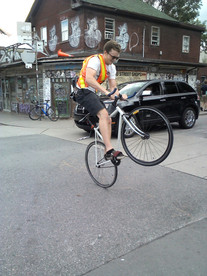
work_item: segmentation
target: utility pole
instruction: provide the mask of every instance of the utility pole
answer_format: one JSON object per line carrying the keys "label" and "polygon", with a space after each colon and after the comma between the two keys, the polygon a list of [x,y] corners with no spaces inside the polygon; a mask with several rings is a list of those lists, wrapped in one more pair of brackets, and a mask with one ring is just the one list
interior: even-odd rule
{"label": "utility pole", "polygon": [[[39,81],[38,68],[38,61],[37,57],[38,53],[37,44],[38,39],[35,28],[33,28],[33,38],[35,49],[35,57],[36,73],[36,91],[38,102],[40,103],[39,85]],[[41,116],[40,117],[41,119]]]}

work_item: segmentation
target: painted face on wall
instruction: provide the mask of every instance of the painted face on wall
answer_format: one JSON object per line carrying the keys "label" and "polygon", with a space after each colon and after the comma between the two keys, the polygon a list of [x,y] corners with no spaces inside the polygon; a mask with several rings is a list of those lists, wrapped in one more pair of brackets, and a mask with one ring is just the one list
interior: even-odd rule
{"label": "painted face on wall", "polygon": [[49,47],[50,51],[54,52],[56,49],[57,44],[58,40],[58,38],[56,34],[56,29],[55,25],[53,25],[49,32],[49,37],[50,35],[49,42]]}
{"label": "painted face on wall", "polygon": [[78,16],[70,20],[71,29],[72,33],[69,36],[69,43],[71,47],[77,48],[80,42],[81,31],[80,26],[80,20]]}
{"label": "painted face on wall", "polygon": [[90,48],[94,48],[98,46],[98,45],[101,41],[102,35],[100,31],[99,29],[98,31],[98,21],[97,17],[93,17],[95,18],[89,19],[87,21],[87,25],[88,29],[85,30],[85,41],[86,45]]}
{"label": "painted face on wall", "polygon": [[116,41],[121,45],[121,49],[124,51],[126,50],[129,40],[128,28],[127,23],[122,24],[124,25],[119,26],[119,36],[116,36]]}

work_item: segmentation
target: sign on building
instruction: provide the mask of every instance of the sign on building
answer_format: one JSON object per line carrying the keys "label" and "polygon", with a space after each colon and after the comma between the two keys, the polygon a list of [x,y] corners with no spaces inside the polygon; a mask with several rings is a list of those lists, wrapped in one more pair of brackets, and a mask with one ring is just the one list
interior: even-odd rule
{"label": "sign on building", "polygon": [[17,35],[18,43],[27,43],[31,45],[32,43],[32,32],[31,23],[29,22],[17,22]]}

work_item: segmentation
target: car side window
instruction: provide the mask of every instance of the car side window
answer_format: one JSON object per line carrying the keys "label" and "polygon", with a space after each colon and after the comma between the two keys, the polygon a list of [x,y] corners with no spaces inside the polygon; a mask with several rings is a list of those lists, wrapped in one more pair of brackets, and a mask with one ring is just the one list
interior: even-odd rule
{"label": "car side window", "polygon": [[164,94],[177,94],[178,92],[177,87],[175,83],[176,82],[164,82]]}
{"label": "car side window", "polygon": [[176,83],[178,84],[179,92],[180,93],[182,93],[195,92],[195,91],[191,86],[186,83],[180,82]]}
{"label": "car side window", "polygon": [[143,90],[146,91],[152,92],[151,93],[150,97],[151,96],[155,96],[160,95],[160,87],[159,83],[154,83],[156,84],[152,84],[148,86],[148,87]]}
{"label": "car side window", "polygon": [[160,84],[158,83],[156,83],[152,85],[152,95],[153,95],[155,96],[160,95]]}

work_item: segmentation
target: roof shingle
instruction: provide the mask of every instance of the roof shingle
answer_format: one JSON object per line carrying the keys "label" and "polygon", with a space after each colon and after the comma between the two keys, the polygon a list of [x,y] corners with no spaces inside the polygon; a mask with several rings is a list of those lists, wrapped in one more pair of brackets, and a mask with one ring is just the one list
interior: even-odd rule
{"label": "roof shingle", "polygon": [[82,0],[82,2],[101,6],[106,7],[113,8],[122,11],[126,11],[144,15],[156,17],[161,19],[165,19],[171,21],[177,21],[177,20],[160,11],[156,9],[150,5],[146,3],[145,3],[141,0],[104,0],[104,2],[103,2],[99,0]]}

